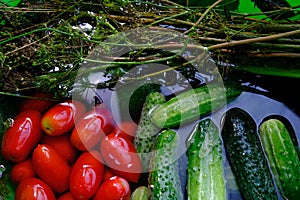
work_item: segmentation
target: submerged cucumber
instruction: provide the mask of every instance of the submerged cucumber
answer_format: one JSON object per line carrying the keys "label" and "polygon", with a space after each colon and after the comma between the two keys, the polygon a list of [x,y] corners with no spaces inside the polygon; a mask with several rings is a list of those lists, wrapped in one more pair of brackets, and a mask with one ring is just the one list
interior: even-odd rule
{"label": "submerged cucumber", "polygon": [[237,185],[242,196],[246,199],[276,199],[278,198],[269,168],[267,160],[265,156],[258,136],[256,124],[251,116],[244,111],[238,108],[231,108],[226,114],[222,132],[222,136],[225,147],[226,155],[237,183]]}
{"label": "submerged cucumber", "polygon": [[152,152],[155,139],[155,135],[159,132],[159,129],[152,123],[150,118],[149,115],[149,111],[155,107],[156,106],[161,104],[165,102],[165,98],[164,97],[161,93],[157,92],[151,92],[146,98],[141,114],[141,116],[136,134],[134,140],[134,144],[139,155],[141,159],[143,168],[143,171],[148,171],[149,167],[149,163],[151,158],[151,152]]}
{"label": "submerged cucumber", "polygon": [[178,165],[176,157],[177,155],[177,150],[179,138],[176,132],[172,130],[163,130],[158,136],[154,148],[153,156],[150,163],[150,171],[148,181],[149,199],[154,200],[182,200],[183,198],[179,176]]}
{"label": "submerged cucumber", "polygon": [[130,200],[148,200],[148,188],[145,186],[139,186],[139,187],[135,189],[133,193],[131,195]]}
{"label": "submerged cucumber", "polygon": [[226,199],[226,189],[225,185],[223,164],[222,149],[222,145],[220,137],[220,133],[218,128],[211,119],[205,119],[199,123],[192,134],[191,140],[189,141],[187,153],[188,161],[188,169],[187,190],[188,200],[222,200]]}
{"label": "submerged cucumber", "polygon": [[239,87],[231,85],[226,85],[225,88],[218,84],[208,84],[195,89],[187,91],[176,96],[171,99],[165,103],[157,107],[151,112],[151,116],[153,123],[159,127],[168,128],[173,128],[178,126],[182,123],[188,122],[195,119],[208,114],[226,105],[226,103],[231,101],[240,95],[242,91]]}
{"label": "submerged cucumber", "polygon": [[259,129],[262,143],[267,156],[276,182],[282,196],[287,199],[291,200],[295,200],[300,198],[300,162],[295,148],[289,133],[284,124],[280,121],[276,119],[269,119],[261,124]]}

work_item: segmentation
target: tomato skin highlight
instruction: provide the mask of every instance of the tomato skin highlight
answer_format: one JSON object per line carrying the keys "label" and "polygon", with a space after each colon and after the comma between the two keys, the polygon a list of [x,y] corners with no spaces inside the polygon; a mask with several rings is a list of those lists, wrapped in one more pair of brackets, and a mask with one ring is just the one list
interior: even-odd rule
{"label": "tomato skin highlight", "polygon": [[51,147],[47,145],[43,144],[39,144],[34,150],[32,156],[32,161],[33,167],[39,177],[46,183],[51,187],[54,192],[59,193],[65,192],[68,188],[69,184],[70,168],[66,161],[62,158],[60,154],[57,152]]}
{"label": "tomato skin highlight", "polygon": [[32,163],[30,158],[27,158],[27,159],[16,164],[12,166],[10,173],[10,178],[12,182],[16,185],[17,185],[23,180],[27,178],[32,178],[36,176],[36,172],[34,171]]}
{"label": "tomato skin highlight", "polygon": [[80,118],[76,124],[71,135],[71,142],[75,147],[81,151],[85,151],[91,149],[97,145],[105,135],[111,132],[114,126],[114,122],[112,114],[103,104],[100,104],[100,105],[91,110]]}
{"label": "tomato skin highlight", "polygon": [[41,117],[41,113],[35,110],[27,110],[19,113],[15,118],[12,127],[8,128],[8,129],[4,134],[2,140],[2,145],[1,152],[4,158],[9,161],[14,162],[20,162],[26,159],[29,154],[39,141],[41,137],[41,130],[40,125]]}
{"label": "tomato skin highlight", "polygon": [[[27,110],[37,110],[42,113],[46,111],[49,108],[56,102],[51,100],[53,97],[53,95],[52,94],[40,91],[34,91],[29,95],[35,98],[28,98],[23,100],[18,109],[21,112]],[[50,100],[44,100],[47,99],[48,99]],[[42,98],[40,99],[37,98]]]}
{"label": "tomato skin highlight", "polygon": [[64,134],[57,136],[50,136],[46,134],[44,134],[41,139],[39,143],[48,145],[58,152],[66,161],[69,165],[73,164],[75,161],[77,157],[78,153],[77,149],[72,145],[70,139],[69,140],[70,136],[69,134]]}
{"label": "tomato skin highlight", "polygon": [[113,173],[122,177],[131,182],[138,182],[141,174],[142,168],[140,157],[137,153],[133,143],[124,137],[116,136],[113,134],[109,134],[103,138],[100,144],[100,151],[103,159],[107,165],[111,169]]}
{"label": "tomato skin highlight", "polygon": [[70,191],[75,199],[88,199],[92,197],[96,192],[100,185],[103,179],[104,170],[104,166],[102,162],[101,161],[101,156],[99,152],[94,150],[92,151],[87,151],[82,153],[76,161],[73,167],[71,172],[69,185]]}
{"label": "tomato skin highlight", "polygon": [[15,195],[15,200],[54,200],[56,199],[54,194],[50,187],[44,182],[41,180],[37,178],[29,178],[22,181],[21,181],[16,190]]}
{"label": "tomato skin highlight", "polygon": [[116,176],[115,176],[103,182],[99,189],[97,191],[93,199],[96,200],[121,200],[119,199],[125,200],[129,200],[130,198],[131,193],[130,186],[126,179]]}
{"label": "tomato skin highlight", "polygon": [[104,170],[104,172],[103,181],[107,180],[114,176],[116,176],[114,172],[108,167],[106,166]]}
{"label": "tomato skin highlight", "polygon": [[41,124],[42,130],[47,134],[53,136],[57,136],[69,132],[67,131],[71,131],[74,126],[75,122],[79,119],[79,117],[85,113],[86,109],[85,105],[78,101],[74,100],[68,100],[66,101],[55,105],[45,112],[43,116],[42,115]]}
{"label": "tomato skin highlight", "polygon": [[131,121],[123,121],[118,123],[117,124],[112,132],[113,133],[117,136],[125,137],[129,139],[132,143],[137,130],[137,124],[135,122]]}

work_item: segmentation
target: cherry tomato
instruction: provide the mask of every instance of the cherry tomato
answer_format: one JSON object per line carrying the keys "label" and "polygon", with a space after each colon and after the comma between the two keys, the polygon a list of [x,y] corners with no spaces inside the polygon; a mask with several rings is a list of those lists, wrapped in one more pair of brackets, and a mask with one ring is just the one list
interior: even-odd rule
{"label": "cherry tomato", "polygon": [[69,134],[65,134],[57,136],[51,136],[44,134],[41,139],[40,143],[48,145],[54,149],[66,160],[68,164],[70,164],[74,163],[75,159],[77,158],[78,152],[76,148],[72,145],[70,139],[69,140],[70,135]]}
{"label": "cherry tomato", "polygon": [[[53,97],[53,95],[49,93],[38,91],[36,92],[31,92],[33,93],[29,95],[33,97],[33,98],[24,99],[20,105],[19,108],[20,111],[29,110],[33,110],[31,109],[37,110],[42,113],[46,111],[49,108],[56,102],[51,100]],[[50,99],[49,100],[45,100],[45,99]]]}
{"label": "cherry tomato", "polygon": [[76,161],[72,169],[70,177],[70,185],[69,183],[71,193],[75,199],[89,199],[95,194],[103,179],[104,167],[103,163],[101,162],[101,158],[100,153],[94,150],[89,152],[90,151],[83,152]]}
{"label": "cherry tomato", "polygon": [[100,151],[103,158],[105,162],[111,169],[115,174],[120,176],[132,182],[137,182],[141,174],[142,167],[141,166],[141,161],[132,142],[130,142],[127,138],[113,135],[115,134],[109,134],[103,138],[100,144]]}
{"label": "cherry tomato", "polygon": [[74,146],[78,149],[82,151],[86,150],[91,149],[96,146],[105,135],[111,132],[114,126],[114,122],[112,114],[103,104],[100,104],[100,105],[96,107],[81,117],[77,123],[76,123],[72,133],[71,136],[71,141]]}
{"label": "cherry tomato", "polygon": [[41,117],[41,113],[35,110],[27,110],[18,114],[15,118],[12,126],[7,130],[3,136],[2,141],[2,147],[1,152],[4,158],[12,162],[19,162],[25,160],[41,138],[41,130],[40,125]]}
{"label": "cherry tomato", "polygon": [[132,121],[121,121],[123,122],[119,122],[114,129],[113,132],[114,133],[117,135],[121,135],[122,137],[126,137],[131,141],[133,141],[135,135],[138,127],[136,123]]}
{"label": "cherry tomato", "polygon": [[43,131],[47,134],[53,136],[55,136],[63,134],[69,131],[73,128],[75,123],[79,118],[86,111],[86,107],[81,102],[74,100],[69,100],[55,105],[48,110],[44,114],[42,117],[41,122],[41,126]]}
{"label": "cherry tomato", "polygon": [[54,192],[59,193],[65,192],[68,188],[69,184],[70,168],[66,161],[62,158],[60,154],[57,152],[51,147],[47,145],[43,144],[39,144],[34,150],[32,156],[32,161],[33,167],[39,177],[46,183],[51,187]]}
{"label": "cherry tomato", "polygon": [[10,173],[10,178],[13,183],[17,185],[18,184],[23,180],[27,178],[31,178],[36,176],[36,174],[33,168],[32,163],[30,158],[27,158],[27,159],[16,164],[12,166]]}
{"label": "cherry tomato", "polygon": [[97,191],[94,197],[94,200],[129,200],[131,192],[129,184],[125,179],[117,176],[115,176],[103,182],[99,189]]}
{"label": "cherry tomato", "polygon": [[15,200],[54,200],[56,199],[54,194],[50,187],[44,182],[41,180],[37,178],[29,178],[22,181],[21,181],[16,190],[15,195]]}
{"label": "cherry tomato", "polygon": [[109,179],[114,176],[115,176],[115,174],[110,168],[106,166],[104,170],[104,174],[103,179],[104,181]]}
{"label": "cherry tomato", "polygon": [[57,198],[57,200],[75,200],[75,199],[71,193],[72,192],[67,192]]}

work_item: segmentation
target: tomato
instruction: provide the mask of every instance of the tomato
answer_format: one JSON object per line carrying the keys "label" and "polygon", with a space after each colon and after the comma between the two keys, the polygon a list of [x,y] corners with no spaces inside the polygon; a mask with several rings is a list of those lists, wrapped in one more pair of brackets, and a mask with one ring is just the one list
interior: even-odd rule
{"label": "tomato", "polygon": [[103,138],[100,144],[100,151],[103,158],[105,162],[111,169],[115,174],[125,178],[129,181],[137,182],[141,174],[142,169],[140,157],[137,153],[133,143],[124,137],[116,136],[113,134],[109,134]]}
{"label": "tomato", "polygon": [[94,197],[94,200],[129,200],[131,192],[129,183],[123,178],[116,176],[115,176],[103,182],[99,189],[97,191]]}
{"label": "tomato", "polygon": [[55,105],[48,110],[46,112],[42,117],[41,122],[41,126],[43,131],[47,134],[53,136],[55,136],[63,134],[69,131],[73,128],[75,123],[79,118],[82,114],[83,115],[86,110],[86,109],[85,105],[78,101],[74,100],[69,100]]}
{"label": "tomato", "polygon": [[41,138],[41,130],[40,125],[41,117],[41,113],[35,110],[27,110],[18,114],[15,118],[12,126],[7,130],[3,136],[2,141],[2,147],[1,152],[4,158],[9,161],[14,162],[19,162],[25,160]]}
{"label": "tomato", "polygon": [[109,179],[114,176],[115,176],[115,173],[108,167],[106,167],[105,166],[103,179],[104,181]]}
{"label": "tomato", "polygon": [[76,199],[72,196],[71,192],[67,192],[57,198],[57,200],[74,200]]}
{"label": "tomato", "polygon": [[[49,93],[39,91],[35,92],[31,92],[33,93],[29,95],[33,97],[34,98],[29,98],[25,99],[22,102],[19,107],[19,111],[30,110],[32,109],[37,110],[42,113],[44,112],[56,102],[51,100],[53,97],[53,95]],[[49,100],[45,100],[48,99],[49,99]]]}
{"label": "tomato", "polygon": [[104,167],[103,163],[101,162],[101,158],[100,153],[94,150],[89,152],[87,151],[82,153],[76,161],[73,167],[71,172],[69,186],[70,186],[70,190],[75,199],[89,199],[95,194],[103,179]]}
{"label": "tomato", "polygon": [[21,181],[16,190],[15,195],[15,200],[54,200],[56,199],[54,194],[50,187],[44,182],[41,180],[37,178],[29,178],[22,181]]}
{"label": "tomato", "polygon": [[100,105],[96,107],[84,115],[79,119],[78,123],[76,123],[72,133],[71,136],[71,141],[74,146],[78,149],[82,151],[86,150],[91,149],[96,146],[105,135],[111,132],[114,126],[114,122],[112,114],[103,104],[100,104]]}
{"label": "tomato", "polygon": [[72,145],[70,139],[69,140],[70,135],[69,134],[65,134],[57,136],[51,136],[44,134],[41,139],[40,143],[48,145],[54,149],[66,160],[68,164],[70,164],[74,163],[75,159],[77,158],[78,152],[76,148]]}
{"label": "tomato", "polygon": [[30,158],[27,158],[27,159],[16,164],[12,166],[10,173],[10,178],[13,183],[17,185],[18,184],[23,180],[27,178],[31,178],[36,176],[36,174],[33,168],[32,163]]}
{"label": "tomato", "polygon": [[117,135],[121,135],[122,137],[126,137],[131,141],[133,141],[135,135],[138,127],[136,123],[132,121],[123,121],[119,123],[118,123],[113,131],[113,133]]}
{"label": "tomato", "polygon": [[69,184],[70,168],[66,161],[62,158],[62,156],[51,147],[47,145],[43,144],[39,144],[34,150],[32,156],[32,161],[33,167],[39,177],[46,183],[51,187],[54,192],[59,193],[65,192],[68,188]]}

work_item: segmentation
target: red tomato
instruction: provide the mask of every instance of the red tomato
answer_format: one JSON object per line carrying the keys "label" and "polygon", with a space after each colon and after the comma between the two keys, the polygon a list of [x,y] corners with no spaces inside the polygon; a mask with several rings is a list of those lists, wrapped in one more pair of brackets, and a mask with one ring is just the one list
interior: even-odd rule
{"label": "red tomato", "polygon": [[121,135],[122,137],[126,137],[131,141],[133,141],[135,135],[137,130],[137,126],[138,127],[136,123],[132,121],[123,121],[119,123],[118,123],[114,130],[112,131],[117,135]]}
{"label": "red tomato", "polygon": [[[34,109],[39,111],[42,113],[55,103],[56,102],[51,100],[53,97],[53,95],[49,93],[43,92],[41,92],[37,91],[39,92],[34,92],[31,94],[29,95],[33,97],[34,98],[29,98],[24,100],[19,107],[20,112],[21,111]],[[50,100],[44,100],[47,99],[48,99]]]}
{"label": "red tomato", "polygon": [[15,195],[15,200],[54,200],[56,199],[54,194],[50,187],[44,182],[41,180],[37,178],[29,178],[22,181],[21,181],[16,190]]}
{"label": "red tomato", "polygon": [[71,192],[67,192],[65,193],[56,199],[59,200],[74,200],[76,199],[72,196]]}
{"label": "red tomato", "polygon": [[32,161],[33,167],[39,177],[46,183],[51,187],[54,192],[59,193],[65,192],[68,188],[69,184],[70,168],[66,161],[62,158],[60,154],[57,152],[51,147],[47,145],[41,144],[40,144],[33,150]]}
{"label": "red tomato", "polygon": [[124,137],[116,136],[114,134],[110,134],[103,138],[100,144],[100,151],[103,158],[105,162],[111,169],[115,174],[125,178],[129,181],[137,182],[141,174],[142,169],[140,157],[137,153],[133,143]]}
{"label": "red tomato", "polygon": [[100,153],[94,150],[89,152],[87,151],[81,154],[77,160],[76,161],[72,169],[70,177],[70,182],[69,184],[71,193],[75,199],[88,199],[92,197],[96,192],[100,185],[103,179],[104,167],[103,163],[101,162],[101,158]]}
{"label": "red tomato", "polygon": [[115,176],[115,174],[110,168],[106,167],[105,166],[103,179],[104,181],[109,179],[114,176]]}
{"label": "red tomato", "polygon": [[4,158],[12,162],[19,162],[25,160],[41,138],[41,130],[40,126],[41,116],[40,112],[33,110],[27,110],[18,114],[15,118],[12,127],[9,128],[3,136],[2,141],[2,147],[1,152]]}
{"label": "red tomato", "polygon": [[103,104],[100,104],[100,105],[96,107],[81,117],[77,123],[76,123],[72,133],[71,136],[71,141],[74,146],[78,149],[82,151],[87,151],[85,150],[91,149],[96,146],[105,135],[111,132],[114,126],[114,122],[112,114]]}
{"label": "red tomato", "polygon": [[15,164],[16,165],[13,165],[11,170],[10,173],[10,178],[13,183],[17,185],[18,184],[23,180],[27,178],[31,178],[36,176],[36,174],[33,168],[32,163],[30,158],[29,158],[25,160]]}
{"label": "red tomato", "polygon": [[107,180],[103,182],[103,183],[97,191],[94,197],[94,200],[129,200],[131,192],[129,183],[124,179],[120,177],[116,176],[114,176]]}
{"label": "red tomato", "polygon": [[70,100],[57,104],[52,107],[42,116],[41,123],[42,130],[47,134],[50,135],[55,136],[63,134],[69,131],[73,128],[75,123],[78,119],[86,110],[85,106],[81,102],[73,100]]}
{"label": "red tomato", "polygon": [[70,135],[69,134],[65,134],[57,136],[51,136],[43,134],[42,139],[41,139],[40,143],[48,145],[54,149],[66,160],[68,164],[70,164],[74,163],[74,162],[77,157],[78,152],[76,148],[72,145],[70,139],[69,140]]}

